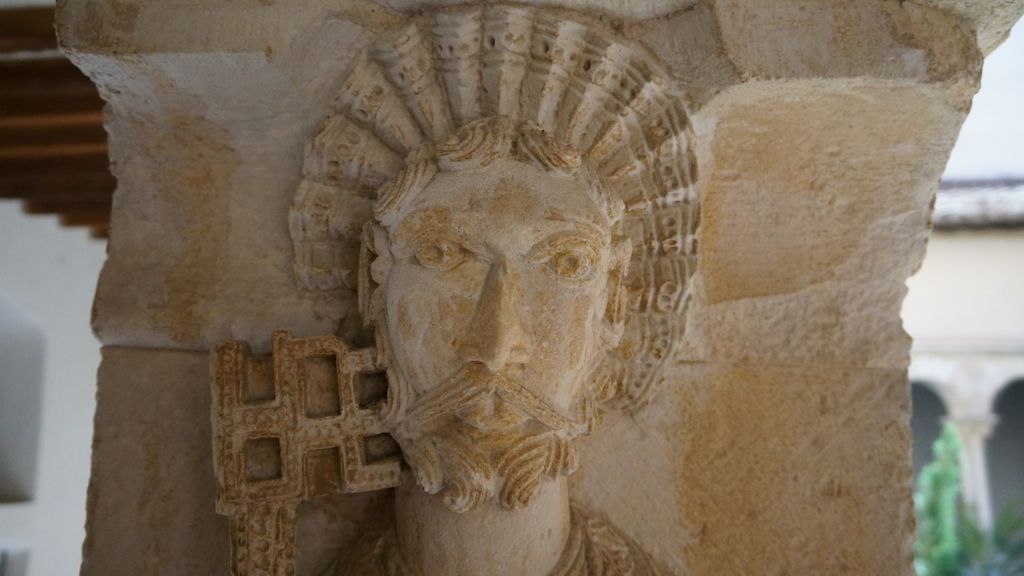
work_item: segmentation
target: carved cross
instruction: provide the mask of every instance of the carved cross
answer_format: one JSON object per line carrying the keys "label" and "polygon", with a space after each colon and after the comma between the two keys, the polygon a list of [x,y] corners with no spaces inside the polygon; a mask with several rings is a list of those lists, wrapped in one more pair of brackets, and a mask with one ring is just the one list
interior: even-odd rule
{"label": "carved cross", "polygon": [[374,348],[350,350],[337,336],[295,338],[286,332],[275,332],[271,356],[253,356],[247,342],[229,341],[216,346],[212,356],[213,386],[214,463],[217,481],[217,511],[231,518],[232,575],[237,576],[285,576],[294,574],[295,510],[303,500],[325,493],[371,491],[397,486],[401,471],[397,445],[386,433],[374,405],[387,397],[387,380]]}

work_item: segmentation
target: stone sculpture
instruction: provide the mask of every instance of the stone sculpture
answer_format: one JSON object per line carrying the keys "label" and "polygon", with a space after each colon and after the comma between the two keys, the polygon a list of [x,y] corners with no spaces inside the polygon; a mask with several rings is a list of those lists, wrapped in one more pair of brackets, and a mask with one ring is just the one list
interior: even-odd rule
{"label": "stone sculpture", "polygon": [[[225,342],[214,353],[215,460],[218,471],[219,511],[233,515],[233,570],[238,574],[290,574],[294,567],[294,506],[317,491],[396,488],[394,523],[370,531],[330,569],[342,574],[658,574],[641,546],[613,526],[572,505],[566,477],[577,468],[576,440],[594,428],[604,410],[636,410],[648,401],[681,338],[695,260],[694,235],[698,222],[692,137],[682,95],[652,56],[600,24],[560,11],[500,5],[447,9],[399,25],[359,58],[316,137],[307,146],[304,175],[289,216],[299,283],[308,290],[355,290],[362,320],[375,336],[376,349],[351,349],[338,338],[275,336],[273,360],[251,357],[243,343]],[[402,483],[393,445],[393,438],[412,474]]]}
{"label": "stone sculpture", "polygon": [[[979,82],[982,62],[1024,10],[1024,0],[774,0],[522,0],[329,0],[262,2],[68,0],[57,3],[57,30],[66,53],[100,88],[115,192],[108,258],[98,284],[92,324],[105,349],[99,376],[82,575],[221,576],[235,574],[447,573],[605,573],[654,570],[672,574],[912,574],[914,529],[907,373],[910,343],[899,319],[906,283],[925,253],[936,186]],[[539,214],[549,204],[574,219],[586,214],[597,231],[569,230]],[[37,560],[66,559],[66,537],[38,539]],[[456,377],[468,385],[445,412],[426,410]],[[453,219],[426,222],[416,214],[448,208]],[[422,243],[402,232],[415,227],[438,242]],[[210,349],[216,351],[214,395],[209,394]],[[500,202],[502,219],[478,221]],[[583,324],[568,339],[562,322]],[[573,241],[543,242],[567,231]],[[700,204],[693,186],[700,162]]]}

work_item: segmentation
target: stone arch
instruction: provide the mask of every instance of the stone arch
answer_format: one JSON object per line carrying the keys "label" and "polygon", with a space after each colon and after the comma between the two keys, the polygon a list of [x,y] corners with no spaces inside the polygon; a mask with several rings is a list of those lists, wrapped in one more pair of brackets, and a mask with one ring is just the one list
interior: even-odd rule
{"label": "stone arch", "polygon": [[987,446],[987,457],[991,487],[993,509],[996,514],[1006,506],[1014,502],[1024,512],[1024,444],[1021,440],[1024,436],[1024,375],[1011,381],[999,391],[995,398],[993,406],[998,422]]}
{"label": "stone arch", "polygon": [[932,461],[932,446],[941,432],[944,421],[948,414],[948,409],[943,398],[934,385],[927,381],[913,380],[911,384],[912,388],[912,410],[911,425],[913,441],[913,466],[915,481],[921,469]]}

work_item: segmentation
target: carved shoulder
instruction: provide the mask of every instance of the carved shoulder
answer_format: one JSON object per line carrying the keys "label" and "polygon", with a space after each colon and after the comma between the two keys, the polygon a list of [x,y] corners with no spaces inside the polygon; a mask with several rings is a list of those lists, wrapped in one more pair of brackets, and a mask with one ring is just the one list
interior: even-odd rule
{"label": "carved shoulder", "polygon": [[665,574],[635,542],[616,527],[602,518],[595,516],[578,506],[573,506],[571,532],[559,563],[550,576],[661,576]]}
{"label": "carved shoulder", "polygon": [[369,531],[356,541],[348,553],[343,552],[321,576],[416,576],[404,566],[397,542],[397,535],[393,523]]}

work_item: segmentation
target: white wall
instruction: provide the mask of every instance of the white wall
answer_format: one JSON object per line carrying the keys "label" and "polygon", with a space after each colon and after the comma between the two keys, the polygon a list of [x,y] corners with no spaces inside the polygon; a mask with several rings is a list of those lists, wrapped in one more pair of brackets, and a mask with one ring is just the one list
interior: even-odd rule
{"label": "white wall", "polygon": [[53,216],[24,216],[17,201],[0,201],[0,289],[5,301],[29,318],[45,337],[45,354],[39,444],[40,448],[34,499],[28,503],[0,504],[0,540],[23,542],[29,544],[29,576],[63,576],[77,574],[84,535],[85,495],[89,472],[96,371],[99,361],[99,344],[92,336],[89,324],[92,299],[98,273],[105,256],[105,242],[90,239],[85,231],[60,228]]}
{"label": "white wall", "polygon": [[1009,348],[1024,349],[1024,231],[934,232],[929,242],[926,258],[919,272],[908,281],[909,293],[904,303],[902,315],[905,328],[915,341],[915,348],[950,347],[999,351]]}
{"label": "white wall", "polygon": [[33,498],[35,493],[42,387],[44,372],[45,335],[17,305],[9,301],[0,289],[0,504],[27,500]]}

